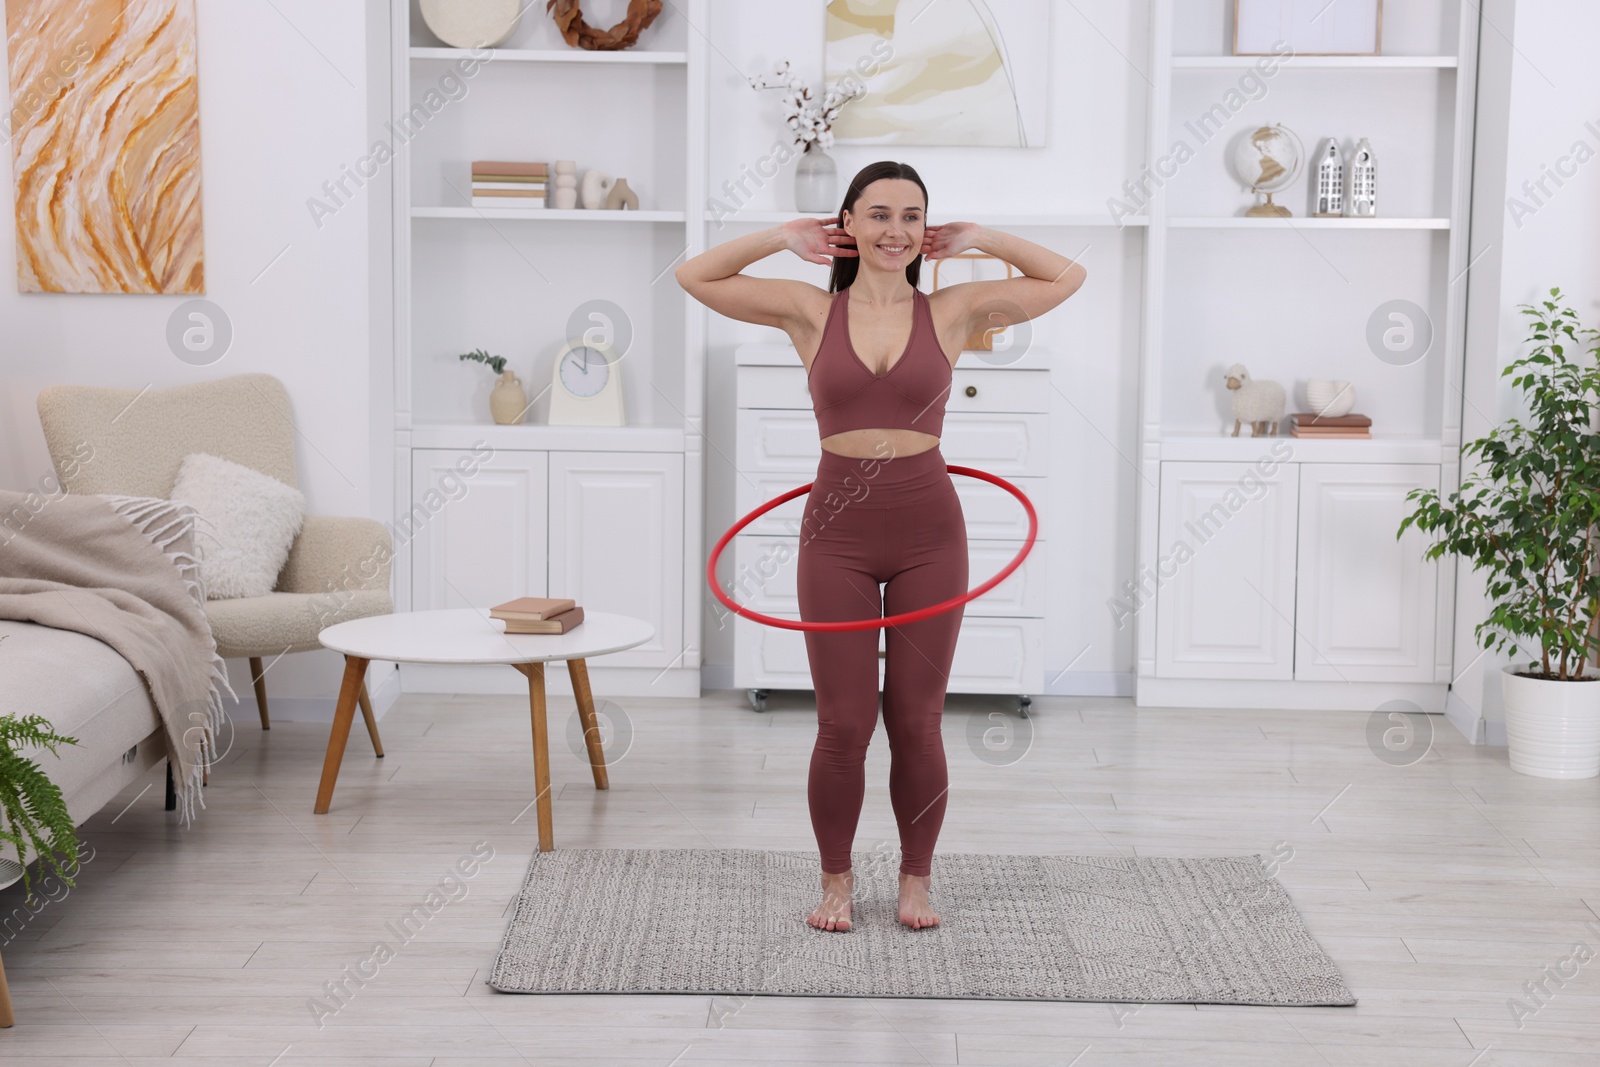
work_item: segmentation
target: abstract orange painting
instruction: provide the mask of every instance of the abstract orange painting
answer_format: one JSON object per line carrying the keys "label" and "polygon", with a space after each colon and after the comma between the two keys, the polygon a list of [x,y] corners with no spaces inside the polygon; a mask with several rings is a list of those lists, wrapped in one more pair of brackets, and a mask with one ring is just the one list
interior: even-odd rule
{"label": "abstract orange painting", "polygon": [[11,97],[8,129],[13,151],[19,292],[204,293],[195,11],[194,0],[5,0]]}

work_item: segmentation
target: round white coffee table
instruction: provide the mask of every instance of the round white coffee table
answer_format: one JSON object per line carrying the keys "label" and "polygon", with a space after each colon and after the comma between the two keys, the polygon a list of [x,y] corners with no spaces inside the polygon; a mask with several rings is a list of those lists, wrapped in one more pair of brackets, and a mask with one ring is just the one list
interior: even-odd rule
{"label": "round white coffee table", "polygon": [[586,611],[581,624],[564,634],[505,634],[501,623],[488,617],[487,609],[466,608],[374,616],[342,622],[319,632],[321,644],[346,656],[346,666],[314,810],[318,815],[328,811],[368,662],[373,661],[455,664],[508,664],[527,676],[531,711],[540,852],[554,849],[543,665],[552,660],[565,660],[576,696],[596,789],[609,788],[585,658],[632,648],[651,639],[656,631],[648,621],[618,614]]}

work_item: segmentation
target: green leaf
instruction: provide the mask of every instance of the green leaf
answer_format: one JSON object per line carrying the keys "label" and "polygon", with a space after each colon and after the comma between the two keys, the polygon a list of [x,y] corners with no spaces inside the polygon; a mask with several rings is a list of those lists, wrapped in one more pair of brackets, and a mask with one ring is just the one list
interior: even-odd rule
{"label": "green leaf", "polygon": [[[16,847],[19,860],[23,865],[23,887],[31,899],[32,876],[28,868],[30,851],[69,886],[75,885],[67,869],[75,869],[79,843],[75,826],[60,791],[38,764],[20,753],[22,748],[43,748],[56,755],[60,744],[76,745],[78,740],[56,733],[50,721],[39,715],[0,715],[0,838]],[[62,857],[71,857],[64,866]]]}

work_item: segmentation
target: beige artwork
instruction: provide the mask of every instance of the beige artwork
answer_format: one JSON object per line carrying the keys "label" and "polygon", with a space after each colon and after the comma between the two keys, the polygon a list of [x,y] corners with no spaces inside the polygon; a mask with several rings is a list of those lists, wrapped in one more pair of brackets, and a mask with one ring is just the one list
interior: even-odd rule
{"label": "beige artwork", "polygon": [[1045,144],[1050,6],[1046,0],[829,0],[825,18],[826,81],[830,87],[842,80],[863,83],[868,93],[842,107],[832,129],[836,141],[841,143],[1005,147],[1036,147]]}
{"label": "beige artwork", "polygon": [[194,0],[5,0],[11,97],[7,129],[12,144],[19,292],[204,293],[195,13]]}

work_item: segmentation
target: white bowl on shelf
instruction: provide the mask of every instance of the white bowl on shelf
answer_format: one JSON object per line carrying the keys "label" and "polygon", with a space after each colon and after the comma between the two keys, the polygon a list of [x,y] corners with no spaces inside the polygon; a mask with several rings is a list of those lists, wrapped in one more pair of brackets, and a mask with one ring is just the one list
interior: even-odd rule
{"label": "white bowl on shelf", "polygon": [[1307,382],[1305,391],[1308,411],[1322,417],[1332,418],[1345,415],[1353,410],[1355,402],[1355,392],[1352,385],[1347,381],[1312,379]]}

